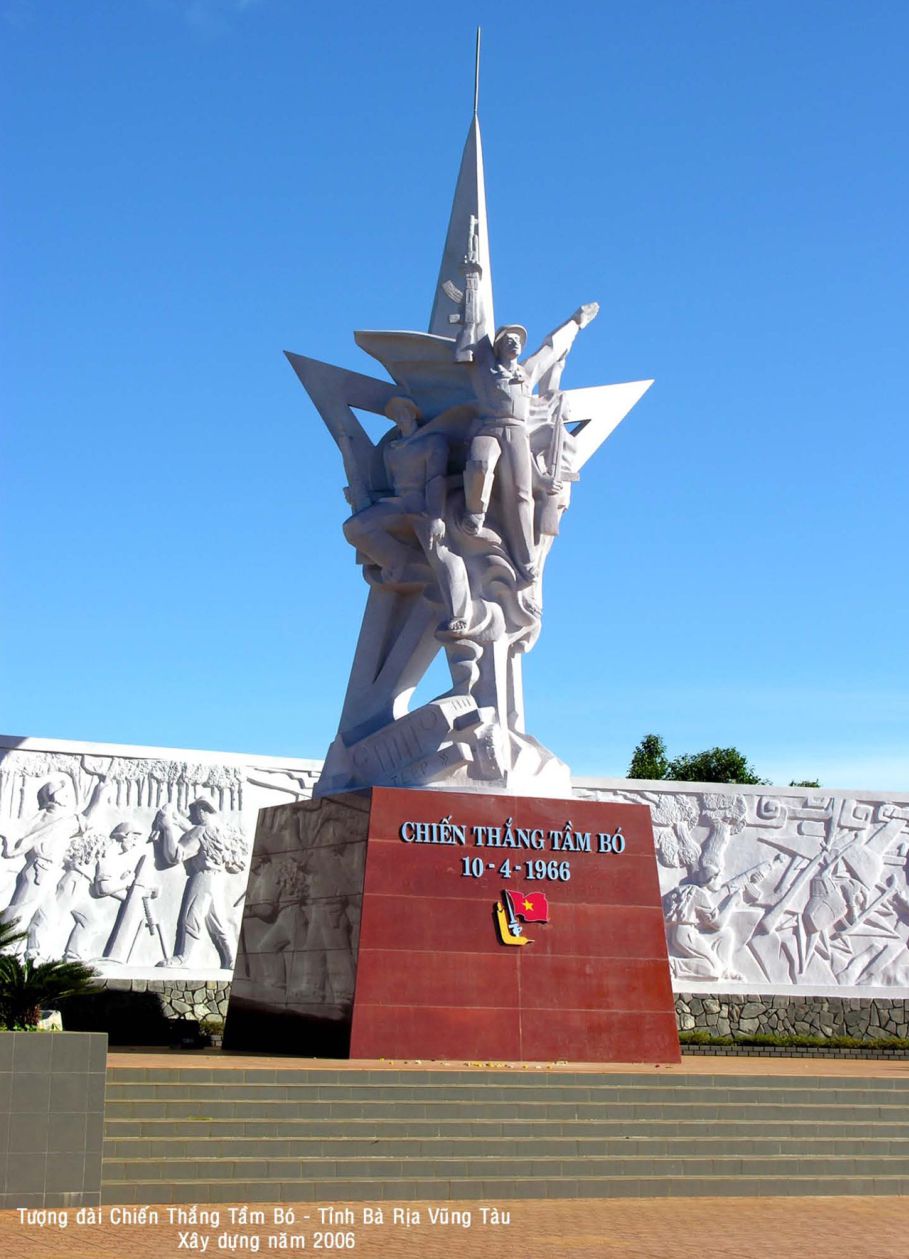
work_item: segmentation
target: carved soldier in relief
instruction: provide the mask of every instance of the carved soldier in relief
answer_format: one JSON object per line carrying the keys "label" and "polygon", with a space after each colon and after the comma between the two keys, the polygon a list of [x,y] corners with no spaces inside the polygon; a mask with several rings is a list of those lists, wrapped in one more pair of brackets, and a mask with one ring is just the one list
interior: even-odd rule
{"label": "carved soldier in relief", "polygon": [[12,898],[0,917],[3,922],[15,922],[27,933],[25,957],[34,958],[48,955],[48,933],[53,929],[57,891],[69,842],[88,829],[90,819],[104,799],[105,779],[98,782],[87,805],[81,810],[77,810],[71,780],[61,775],[47,780],[37,794],[38,812],[21,825],[19,837],[0,836],[0,854],[8,860],[23,856],[24,862],[18,874]]}
{"label": "carved soldier in relief", "polygon": [[182,862],[188,876],[177,926],[174,954],[160,962],[159,966],[186,966],[198,961],[199,944],[206,932],[215,948],[222,968],[233,966],[233,942],[235,938],[223,897],[224,874],[237,872],[243,868],[244,852],[237,836],[231,836],[211,801],[199,798],[190,805],[188,821],[180,818],[173,806],[165,806],[155,818],[155,827],[161,838],[161,861],[167,867]]}

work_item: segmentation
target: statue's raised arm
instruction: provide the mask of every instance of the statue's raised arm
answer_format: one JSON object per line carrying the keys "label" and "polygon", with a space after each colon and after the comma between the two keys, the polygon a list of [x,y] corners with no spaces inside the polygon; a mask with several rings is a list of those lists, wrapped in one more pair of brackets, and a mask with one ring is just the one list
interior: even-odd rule
{"label": "statue's raised arm", "polygon": [[537,351],[525,359],[523,367],[529,378],[535,383],[558,363],[565,358],[570,350],[579,331],[593,321],[599,311],[599,303],[591,302],[580,306],[570,319],[554,330],[546,339]]}

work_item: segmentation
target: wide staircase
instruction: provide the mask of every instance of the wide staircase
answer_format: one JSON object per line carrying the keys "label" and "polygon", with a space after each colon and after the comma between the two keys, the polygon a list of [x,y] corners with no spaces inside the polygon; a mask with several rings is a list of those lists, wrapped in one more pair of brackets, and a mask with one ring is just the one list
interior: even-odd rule
{"label": "wide staircase", "polygon": [[752,1195],[909,1194],[909,1080],[896,1079],[579,1073],[568,1070],[367,1070],[184,1068],[117,1068],[108,1071],[102,1198],[103,1204],[346,1201]]}

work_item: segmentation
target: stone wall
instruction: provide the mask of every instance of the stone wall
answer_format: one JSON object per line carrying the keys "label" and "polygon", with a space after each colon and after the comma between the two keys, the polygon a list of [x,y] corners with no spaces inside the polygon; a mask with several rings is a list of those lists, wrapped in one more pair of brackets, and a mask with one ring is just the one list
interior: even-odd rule
{"label": "stone wall", "polygon": [[[888,998],[794,997],[785,995],[676,993],[675,1004],[679,1031],[704,1031],[717,1036],[767,1034],[822,1037],[847,1036],[871,1041],[894,1037],[909,1037],[909,998]],[[128,994],[135,994],[135,999],[154,997],[163,1018],[196,1021],[224,1021],[231,987],[228,982],[156,981],[113,979],[104,981],[103,988],[128,1000]]]}
{"label": "stone wall", "polygon": [[161,1014],[168,1019],[187,1019],[200,1023],[207,1021],[223,1021],[226,1017],[230,988],[230,983],[213,981],[205,983],[183,980],[171,980],[109,979],[102,982],[102,990],[151,994],[158,998]]}
{"label": "stone wall", "polygon": [[909,1036],[909,998],[884,998],[802,997],[786,995],[676,993],[676,1009],[680,1031],[704,1031],[718,1036],[766,1034],[822,1037],[845,1036],[868,1040]]}

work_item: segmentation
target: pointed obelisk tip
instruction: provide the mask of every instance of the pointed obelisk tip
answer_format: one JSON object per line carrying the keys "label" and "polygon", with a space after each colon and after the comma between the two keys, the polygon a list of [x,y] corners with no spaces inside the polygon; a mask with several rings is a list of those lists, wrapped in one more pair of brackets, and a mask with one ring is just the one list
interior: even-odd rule
{"label": "pointed obelisk tip", "polygon": [[477,340],[489,334],[494,325],[493,297],[490,267],[482,151],[478,115],[480,28],[476,31],[476,52],[474,90],[474,112],[463,149],[428,331],[433,335],[451,339],[465,335],[468,306],[474,314],[471,320]]}
{"label": "pointed obelisk tip", "polygon": [[474,99],[473,112],[474,117],[478,115],[479,84],[480,56],[481,29],[478,25],[476,32],[475,65]]}

